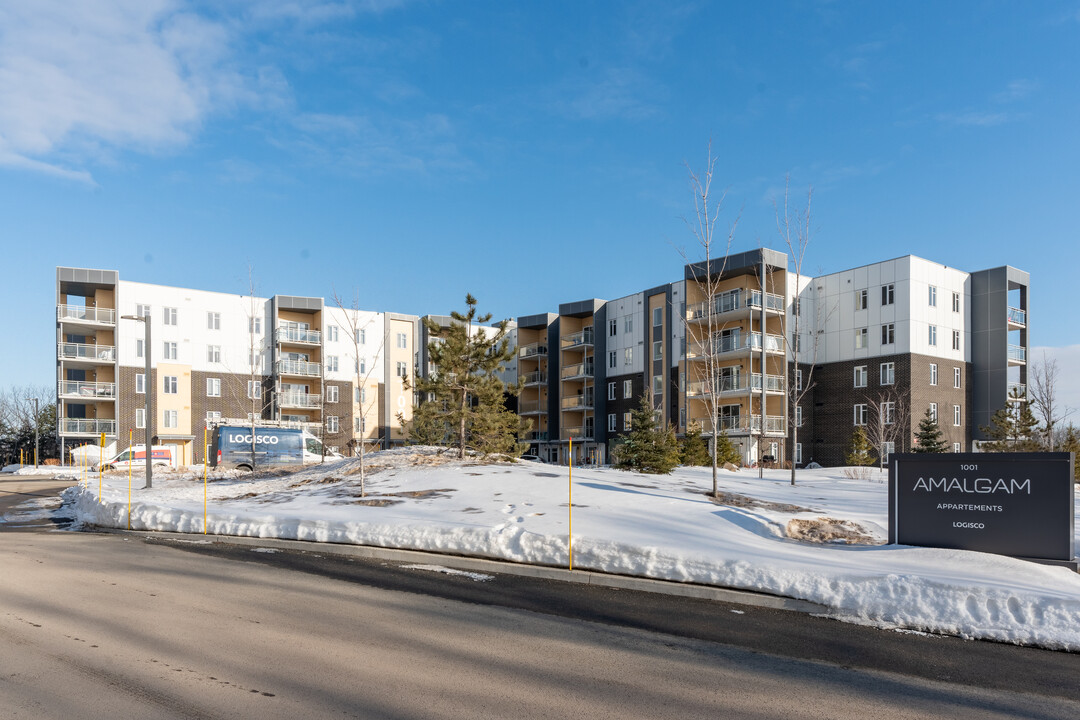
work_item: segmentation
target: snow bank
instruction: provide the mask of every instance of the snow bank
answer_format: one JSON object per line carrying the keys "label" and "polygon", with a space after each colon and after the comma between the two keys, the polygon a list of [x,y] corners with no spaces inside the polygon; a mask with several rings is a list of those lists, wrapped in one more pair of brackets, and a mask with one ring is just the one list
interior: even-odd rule
{"label": "snow bank", "polygon": [[[836,469],[801,471],[793,488],[785,471],[722,473],[723,505],[703,495],[712,483],[707,468],[680,468],[669,476],[649,476],[606,469],[573,469],[574,568],[747,589],[808,600],[828,606],[838,619],[881,627],[913,629],[1080,652],[1080,574],[990,554],[898,546],[817,544],[789,539],[785,530],[791,520],[826,518],[854,523],[866,535],[882,544],[887,536],[887,482],[876,470],[868,480],[846,478]],[[207,486],[209,533],[369,545],[440,552],[559,566],[568,564],[568,482],[565,468],[530,462],[483,464],[457,461],[435,450],[402,449],[368,455],[367,497],[360,497],[357,458],[330,462],[293,473],[214,477]],[[154,490],[132,490],[131,524],[136,529],[203,532],[203,486],[200,473],[156,473]],[[127,527],[127,475],[115,473],[106,475],[99,504],[97,478],[65,490],[65,501],[83,522],[100,526]]]}

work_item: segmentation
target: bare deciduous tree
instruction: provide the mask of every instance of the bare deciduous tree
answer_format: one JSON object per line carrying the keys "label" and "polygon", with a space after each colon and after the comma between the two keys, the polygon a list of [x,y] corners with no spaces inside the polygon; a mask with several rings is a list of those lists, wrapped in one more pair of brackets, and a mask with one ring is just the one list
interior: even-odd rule
{"label": "bare deciduous tree", "polygon": [[1042,422],[1045,441],[1048,450],[1053,452],[1056,446],[1055,430],[1074,410],[1060,404],[1057,400],[1059,369],[1056,359],[1047,358],[1045,351],[1041,360],[1032,364],[1028,371],[1028,391],[1037,414]]}
{"label": "bare deciduous tree", "polygon": [[910,435],[910,407],[903,394],[895,390],[881,390],[875,395],[867,396],[868,416],[865,430],[867,438],[878,454],[880,468],[884,468],[884,461],[886,454],[886,446],[891,443],[895,446],[899,440],[901,446],[897,451],[904,451],[902,440]]}

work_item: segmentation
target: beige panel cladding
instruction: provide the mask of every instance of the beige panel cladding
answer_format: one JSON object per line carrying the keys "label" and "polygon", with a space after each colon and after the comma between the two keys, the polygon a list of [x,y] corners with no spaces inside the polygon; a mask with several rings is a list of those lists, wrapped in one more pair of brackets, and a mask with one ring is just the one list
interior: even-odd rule
{"label": "beige panel cladding", "polygon": [[86,298],[87,306],[93,306],[99,308],[116,308],[115,299],[115,291],[111,289],[97,289],[93,298]]}
{"label": "beige panel cladding", "polygon": [[[413,405],[411,389],[406,389],[399,369],[403,367],[409,383],[413,383],[414,331],[414,323],[408,320],[390,319],[387,324],[386,345],[389,372],[386,381],[386,401],[389,405],[389,410],[391,421],[387,435],[393,440],[405,439],[398,418],[399,412],[406,422],[411,421]],[[399,334],[405,334],[404,348],[399,347]]]}
{"label": "beige panel cladding", "polygon": [[[155,397],[158,401],[158,406],[155,411],[159,435],[182,435],[191,434],[192,422],[191,412],[192,402],[192,371],[189,365],[166,363],[158,363],[157,374],[160,379],[161,386],[155,389]],[[164,424],[164,413],[168,410],[175,410],[177,414],[177,428],[166,428]],[[176,394],[164,392],[164,383],[168,377],[175,377],[177,381],[177,390]]]}
{"label": "beige panel cladding", "polygon": [[382,386],[375,378],[369,378],[366,383],[360,401],[356,401],[355,392],[352,407],[353,418],[363,418],[363,431],[356,432],[355,420],[352,429],[352,438],[358,441],[362,438],[369,441],[378,439],[380,435],[380,418],[379,409],[381,405]]}
{"label": "beige panel cladding", "polygon": [[303,323],[307,323],[312,330],[321,330],[321,312],[312,313],[289,310],[279,310],[278,315],[279,320],[283,321]]}

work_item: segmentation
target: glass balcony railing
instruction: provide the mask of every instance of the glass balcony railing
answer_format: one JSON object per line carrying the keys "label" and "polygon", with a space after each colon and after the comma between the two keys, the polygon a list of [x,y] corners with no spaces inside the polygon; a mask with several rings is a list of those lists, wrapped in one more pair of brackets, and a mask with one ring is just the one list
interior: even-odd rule
{"label": "glass balcony railing", "polygon": [[593,406],[593,399],[591,395],[587,395],[574,396],[561,399],[561,408],[564,410],[578,410],[591,409]]}
{"label": "glass balcony railing", "polygon": [[686,309],[686,316],[688,321],[694,321],[707,318],[710,314],[714,316],[745,309],[761,309],[763,295],[766,310],[770,312],[783,312],[785,308],[785,301],[782,295],[770,293],[763,293],[759,290],[751,290],[747,300],[747,291],[743,289],[737,289],[718,294],[710,304],[708,300],[688,305]]}
{"label": "glass balcony railing", "polygon": [[295,375],[313,377],[317,377],[321,375],[321,367],[320,363],[309,362],[293,360],[281,360],[276,363],[276,372],[280,375]]}
{"label": "glass balcony railing", "polygon": [[[749,382],[746,376],[725,376],[718,379],[716,385],[718,394],[744,392],[750,390],[758,391],[762,390],[762,374],[755,373],[749,376]],[[698,397],[710,395],[708,384],[706,380],[699,380],[687,384],[687,395],[691,397]],[[766,392],[784,392],[784,377],[777,375],[766,375],[764,379]]]}
{"label": "glass balcony railing", "polygon": [[59,359],[111,362],[115,362],[115,347],[106,345],[96,345],[77,343],[58,343],[58,355]]}
{"label": "glass balcony railing", "polygon": [[548,353],[548,347],[546,343],[541,343],[537,342],[519,347],[518,352],[519,358],[528,358],[538,356],[546,356]]}
{"label": "glass balcony railing", "polygon": [[[747,335],[734,335],[716,338],[711,342],[712,355],[721,355],[729,353],[744,352],[748,350],[757,351],[762,350],[762,337],[760,333],[752,333]],[[764,340],[765,352],[780,353],[784,352],[783,336],[772,334],[766,334]],[[692,359],[700,359],[706,357],[709,347],[707,343],[698,343],[687,348],[687,358]]]}
{"label": "glass balcony railing", "polygon": [[60,381],[58,388],[58,394],[63,397],[75,397],[88,400],[103,399],[114,399],[116,395],[116,383],[73,381]]}
{"label": "glass balcony railing", "polygon": [[562,336],[560,340],[562,349],[569,349],[590,346],[594,344],[594,335],[592,325],[585,328],[581,331]]}
{"label": "glass balcony railing", "polygon": [[101,324],[116,325],[116,309],[64,304],[59,304],[57,308],[57,319],[61,321],[77,321]]}
{"label": "glass balcony railing", "polygon": [[563,367],[560,374],[561,379],[587,378],[594,376],[594,365],[591,363],[580,363]]}
{"label": "glass balcony railing", "polygon": [[291,392],[282,392],[278,394],[278,403],[279,407],[288,408],[320,408],[322,405],[322,395],[289,391]]}
{"label": "glass balcony railing", "polygon": [[519,381],[526,386],[542,384],[547,383],[547,373],[544,371],[538,371],[519,376]]}
{"label": "glass balcony railing", "polygon": [[1008,348],[1008,360],[1013,362],[1026,363],[1026,348],[1021,346],[1009,345]]}
{"label": "glass balcony railing", "polygon": [[[785,308],[784,297],[780,295],[771,293],[764,293],[766,311],[775,312],[783,312]],[[761,309],[762,305],[762,292],[759,290],[753,290],[750,297],[749,307],[756,309]]]}
{"label": "glass balcony railing", "polygon": [[98,435],[102,433],[112,436],[116,434],[117,423],[115,419],[96,419],[62,418],[59,423],[59,434],[64,435]]}
{"label": "glass balcony railing", "polygon": [[546,431],[531,431],[525,434],[523,439],[528,442],[546,442],[548,439],[548,432]]}
{"label": "glass balcony railing", "polygon": [[588,440],[592,439],[593,432],[591,427],[585,426],[563,427],[560,434],[561,439],[565,441],[571,439],[576,440]]}
{"label": "glass balcony railing", "polygon": [[1026,326],[1026,311],[1017,308],[1009,307],[1008,310],[1008,322],[1015,325]]}
{"label": "glass balcony railing", "polygon": [[279,328],[276,332],[276,343],[321,344],[321,332],[316,330],[301,329],[295,328]]}
{"label": "glass balcony railing", "polygon": [[521,400],[518,404],[518,414],[547,414],[547,403],[546,399],[542,401],[530,400]]}

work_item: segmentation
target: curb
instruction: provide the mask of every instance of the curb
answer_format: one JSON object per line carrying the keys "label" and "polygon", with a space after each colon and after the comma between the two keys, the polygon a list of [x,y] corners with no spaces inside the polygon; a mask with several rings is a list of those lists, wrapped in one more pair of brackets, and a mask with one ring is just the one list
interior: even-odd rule
{"label": "curb", "polygon": [[405,562],[436,562],[453,569],[537,578],[619,589],[624,589],[818,615],[828,614],[831,608],[809,601],[729,588],[605,573],[588,570],[579,570],[412,550],[271,538],[136,531],[99,527],[94,530],[112,534],[133,535],[149,540],[206,540],[212,543],[266,547],[330,554],[339,556]]}

